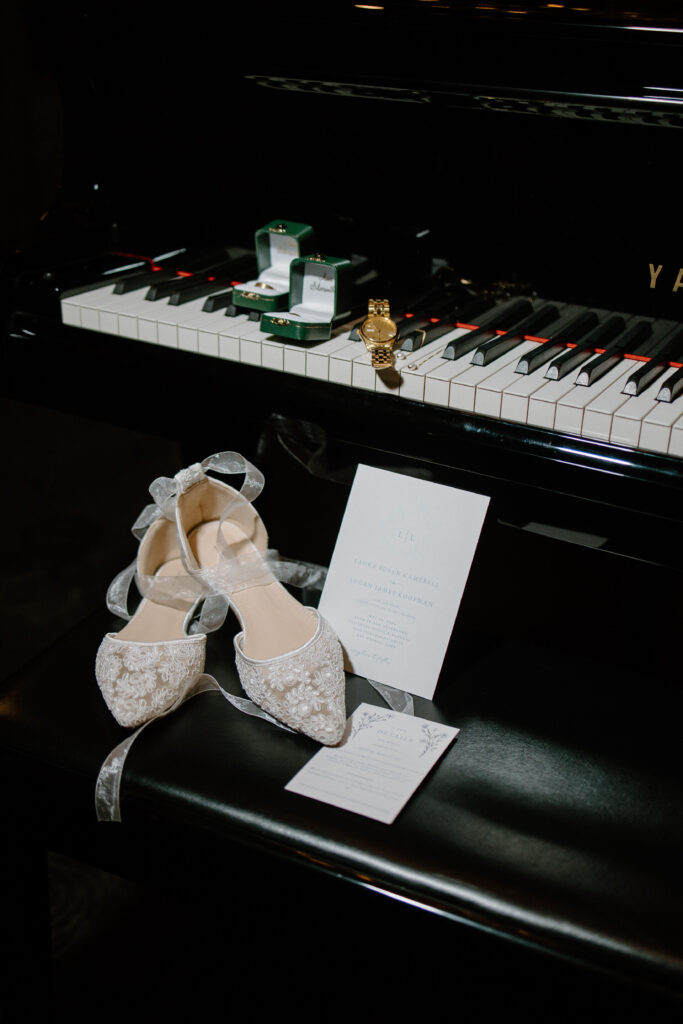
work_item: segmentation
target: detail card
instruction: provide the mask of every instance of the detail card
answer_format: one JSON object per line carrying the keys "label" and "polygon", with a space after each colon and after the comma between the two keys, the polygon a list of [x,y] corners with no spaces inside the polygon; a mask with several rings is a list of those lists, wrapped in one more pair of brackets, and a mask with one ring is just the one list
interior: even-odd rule
{"label": "detail card", "polygon": [[322,747],[284,788],[290,791],[389,824],[393,822],[405,804],[460,731],[456,728],[362,703],[348,721],[344,741],[337,747]]}
{"label": "detail card", "polygon": [[432,699],[490,499],[486,496],[387,471],[359,465],[339,533],[319,607],[341,639],[350,672]]}

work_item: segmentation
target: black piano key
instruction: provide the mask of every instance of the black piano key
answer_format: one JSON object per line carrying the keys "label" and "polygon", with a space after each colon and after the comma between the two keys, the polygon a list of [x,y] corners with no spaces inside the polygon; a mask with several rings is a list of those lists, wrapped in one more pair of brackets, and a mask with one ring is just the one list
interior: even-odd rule
{"label": "black piano key", "polygon": [[221,292],[211,294],[206,300],[202,308],[202,312],[215,312],[224,309],[232,304],[233,290],[234,289],[230,288]]}
{"label": "black piano key", "polygon": [[132,256],[128,257],[120,253],[109,253],[104,256],[83,262],[75,261],[57,269],[44,272],[42,277],[61,298],[67,298],[73,295],[100,288],[110,283],[112,284],[145,271],[149,268],[148,260]]}
{"label": "black piano key", "polygon": [[497,307],[487,319],[485,326],[480,326],[466,335],[449,343],[442,355],[444,359],[455,359],[474,350],[485,341],[492,340],[497,334],[497,329],[504,330],[514,327],[532,312],[533,308],[529,300],[519,299],[513,301],[502,307]]}
{"label": "black piano key", "polygon": [[[449,331],[455,329],[458,324],[472,327],[472,333],[463,337],[463,341],[471,337],[473,333],[480,332],[477,336],[480,342],[486,338],[490,338],[496,335],[495,327],[499,320],[502,307],[496,304],[495,300],[487,297],[480,297],[476,302],[468,303],[466,307],[458,311],[458,317],[455,323],[449,325]],[[454,356],[443,353],[444,358],[456,358]],[[471,352],[471,347],[466,350]]]}
{"label": "black piano key", "polygon": [[[251,254],[231,260],[222,262],[206,272],[179,278],[176,290],[172,292],[169,301],[169,305],[180,305],[197,298],[227,289],[234,281],[241,281],[254,275],[257,269]],[[150,298],[149,292],[146,298]]]}
{"label": "black piano key", "polygon": [[657,395],[657,401],[672,402],[683,392],[683,368],[679,368],[675,373],[670,376],[662,387]]}
{"label": "black piano key", "polygon": [[[210,273],[212,268],[232,262],[230,254],[226,249],[212,249],[189,254],[185,251],[172,254],[168,259],[160,257],[159,269],[145,271],[137,275],[132,275],[124,280],[117,283],[114,289],[115,294],[124,294],[130,291],[147,286],[160,285],[162,281],[179,280],[178,272],[189,273]],[[237,258],[243,259],[243,255]]]}
{"label": "black piano key", "polygon": [[548,379],[557,380],[562,379],[577,366],[589,359],[596,348],[601,348],[623,331],[625,326],[625,322],[622,316],[612,316],[601,323],[588,334],[573,348],[564,353],[554,360],[548,368],[545,375]]}
{"label": "black piano key", "polygon": [[473,365],[488,365],[495,360],[523,342],[526,335],[532,335],[558,318],[559,312],[556,306],[548,304],[535,311],[515,327],[513,331],[508,331],[503,335],[499,335],[482,345],[475,351],[472,361]]}
{"label": "black piano key", "polygon": [[412,309],[406,313],[400,324],[397,347],[406,352],[416,351],[454,327],[458,307],[462,302],[461,296],[441,295],[439,297],[420,302],[418,312]]}
{"label": "black piano key", "polygon": [[669,329],[665,335],[648,354],[650,358],[648,362],[643,363],[629,376],[623,389],[623,393],[635,396],[639,395],[652,383],[667,370],[671,361],[677,362],[683,360],[683,327],[673,330]]}
{"label": "black piano key", "polygon": [[114,294],[127,294],[132,291],[151,286],[155,282],[158,277],[162,280],[177,279],[177,273],[173,270],[170,271],[162,269],[155,271],[147,270],[134,274],[128,276],[124,279],[117,281],[114,287]]}
{"label": "black piano key", "polygon": [[492,297],[482,295],[474,298],[466,303],[457,310],[457,322],[462,323],[470,323],[480,318],[482,314],[487,313],[493,309],[495,305],[495,301]]}
{"label": "black piano key", "polygon": [[[469,323],[494,306],[494,300],[487,296],[479,296],[463,305],[450,309],[447,314],[440,316],[439,322],[435,324],[429,321],[419,329],[422,333],[421,339],[415,328],[411,328],[410,321],[404,321],[398,338],[403,339],[400,345],[401,350],[406,352],[413,351],[433,341],[455,329],[457,323]],[[412,331],[416,331],[416,338],[412,337]],[[440,315],[436,312],[434,316]]]}
{"label": "black piano key", "polygon": [[418,317],[412,317],[402,321],[399,328],[399,332],[396,347],[406,352],[413,352],[423,347],[428,341],[428,333],[429,329],[438,326],[431,322],[430,318]]}
{"label": "black piano key", "polygon": [[188,286],[174,292],[169,299],[169,305],[175,306],[182,305],[186,303],[205,296],[212,296],[215,294],[226,294],[227,290],[231,299],[233,291],[232,287],[227,287],[227,283],[225,280],[219,281],[206,281],[201,283],[195,284],[191,278],[186,279]]}
{"label": "black piano key", "polygon": [[576,315],[562,317],[554,329],[548,336],[548,340],[522,358],[517,365],[516,373],[529,374],[564,351],[568,342],[578,342],[590,330],[598,324],[598,316],[594,311],[585,310]]}
{"label": "black piano key", "polygon": [[182,292],[182,286],[185,281],[193,281],[194,275],[185,276],[176,274],[168,278],[161,279],[158,273],[156,279],[149,288],[145,296],[146,301],[158,301],[168,297],[176,293]]}
{"label": "black piano key", "polygon": [[[210,292],[212,284],[214,291],[229,285],[231,281],[241,279],[245,276],[256,272],[256,267],[251,256],[230,260],[222,260],[199,271],[177,273],[176,278],[172,277],[162,281],[157,278],[149,289],[145,297],[148,301],[155,301],[170,296],[169,304],[174,305],[187,301],[181,298],[183,292],[208,284]],[[207,289],[195,295],[207,294]],[[178,299],[174,301],[176,294]]]}
{"label": "black piano key", "polygon": [[604,352],[597,355],[584,366],[577,377],[576,384],[582,386],[590,386],[605,375],[610,370],[622,360],[625,353],[636,353],[639,346],[652,335],[652,324],[647,321],[640,321],[630,327],[611,343],[607,345]]}

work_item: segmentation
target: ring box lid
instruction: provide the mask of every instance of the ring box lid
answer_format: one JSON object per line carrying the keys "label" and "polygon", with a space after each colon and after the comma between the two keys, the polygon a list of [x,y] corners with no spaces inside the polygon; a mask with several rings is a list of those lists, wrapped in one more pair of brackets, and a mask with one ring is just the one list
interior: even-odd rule
{"label": "ring box lid", "polygon": [[351,310],[351,263],[347,258],[313,255],[293,260],[290,269],[290,314],[303,321],[316,322],[329,322]]}
{"label": "ring box lid", "polygon": [[255,245],[259,277],[274,282],[281,280],[287,289],[291,262],[312,247],[315,232],[311,226],[300,222],[275,220],[255,231]]}
{"label": "ring box lid", "polygon": [[[290,265],[293,259],[299,257],[302,251],[308,250],[313,246],[314,230],[310,225],[298,222],[275,220],[254,232],[258,272],[258,277],[235,287],[235,296],[239,304],[259,309],[279,308],[280,304],[277,300],[282,297],[286,297],[289,291]],[[245,302],[239,301],[243,292],[252,293]]]}

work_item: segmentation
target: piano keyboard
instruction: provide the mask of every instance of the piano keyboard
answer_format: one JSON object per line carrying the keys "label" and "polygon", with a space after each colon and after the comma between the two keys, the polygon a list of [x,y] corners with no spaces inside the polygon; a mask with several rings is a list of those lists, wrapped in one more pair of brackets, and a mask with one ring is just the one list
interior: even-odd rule
{"label": "piano keyboard", "polygon": [[[147,286],[116,295],[112,283],[61,298],[62,319],[64,324],[338,384],[457,410],[465,413],[521,423],[577,436],[683,458],[683,392],[667,383],[680,375],[680,364],[664,365],[657,376],[638,393],[628,394],[624,389],[636,390],[631,378],[647,362],[622,353],[610,360],[614,365],[591,383],[586,370],[594,356],[592,349],[567,375],[548,379],[551,358],[527,373],[518,372],[519,360],[529,359],[546,340],[523,335],[518,343],[484,365],[477,365],[474,351],[449,359],[443,356],[449,344],[470,334],[474,326],[459,326],[414,352],[397,352],[394,370],[375,372],[363,344],[350,338],[352,323],[338,329],[329,340],[306,348],[266,333],[246,315],[227,317],[224,310],[204,313],[205,295],[181,305],[172,305],[168,298],[155,301],[146,300]],[[676,335],[676,323],[648,320],[659,340]],[[642,324],[643,318],[624,316],[622,335]],[[611,317],[606,311],[598,311],[602,325]],[[571,308],[556,303],[560,316]]]}

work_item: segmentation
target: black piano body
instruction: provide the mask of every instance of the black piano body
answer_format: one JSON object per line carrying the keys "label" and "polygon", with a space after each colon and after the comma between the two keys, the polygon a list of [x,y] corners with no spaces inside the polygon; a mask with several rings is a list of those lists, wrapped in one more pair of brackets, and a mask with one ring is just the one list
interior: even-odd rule
{"label": "black piano body", "polygon": [[[363,877],[363,829],[319,870],[434,911],[467,936],[469,925],[493,937],[493,962],[534,963],[539,950],[586,970],[600,969],[663,1012],[682,990],[683,954],[675,926],[680,906],[678,866],[683,839],[679,818],[677,631],[681,608],[680,589],[683,465],[676,457],[466,413],[62,325],[56,289],[64,267],[85,286],[88,262],[105,251],[152,255],[209,240],[249,246],[254,228],[280,214],[315,224],[331,245],[379,246],[384,233],[401,224],[429,229],[434,255],[473,290],[502,297],[524,295],[656,319],[682,321],[678,198],[683,92],[680,68],[682,22],[674,4],[660,3],[639,14],[607,3],[583,7],[385,0],[384,4],[307,4],[235,13],[219,33],[202,18],[164,19],[125,6],[117,20],[88,5],[68,7],[62,20],[34,27],[58,38],[51,59],[68,111],[64,186],[37,244],[9,261],[13,306],[5,335],[11,397],[173,438],[191,461],[225,447],[261,458],[272,485],[264,494],[264,516],[280,548],[312,560],[329,560],[354,468],[361,461],[492,495],[492,504],[435,701],[437,712],[463,726],[459,764],[447,776],[454,802],[438,806],[448,840],[441,845],[418,809],[416,843],[431,835],[435,846],[412,858],[409,822],[395,863],[378,837]],[[311,813],[301,817],[302,861],[338,832]],[[325,509],[312,532],[282,498],[291,492],[310,508]],[[133,785],[129,811],[139,829],[147,799]],[[264,830],[264,849],[298,859]],[[55,823],[49,840],[75,853]],[[90,856],[107,860],[99,839]],[[450,941],[435,923],[434,943]]]}

